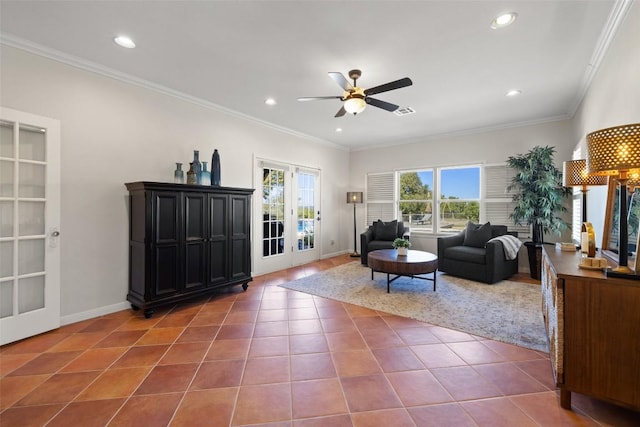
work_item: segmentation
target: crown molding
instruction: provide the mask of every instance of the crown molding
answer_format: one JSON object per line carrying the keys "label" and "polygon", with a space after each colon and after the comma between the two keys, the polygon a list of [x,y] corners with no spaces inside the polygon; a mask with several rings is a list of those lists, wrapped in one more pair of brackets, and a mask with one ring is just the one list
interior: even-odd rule
{"label": "crown molding", "polygon": [[344,146],[262,120],[185,93],[113,69],[54,49],[49,48],[22,38],[6,33],[0,32],[0,44],[18,49],[86,71],[146,89],[212,110],[251,122],[273,130],[294,136],[315,143],[344,151],[349,151]]}
{"label": "crown molding", "polygon": [[628,12],[634,0],[616,0],[612,8],[611,12],[596,44],[579,86],[575,99],[568,110],[568,114],[572,117],[575,115],[585,96],[609,48]]}

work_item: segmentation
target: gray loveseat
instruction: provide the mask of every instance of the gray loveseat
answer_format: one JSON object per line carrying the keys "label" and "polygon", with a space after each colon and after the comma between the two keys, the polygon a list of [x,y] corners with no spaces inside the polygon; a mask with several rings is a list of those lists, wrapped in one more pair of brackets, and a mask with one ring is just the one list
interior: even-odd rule
{"label": "gray loveseat", "polygon": [[368,227],[366,231],[361,234],[361,262],[364,266],[368,264],[367,258],[370,251],[381,249],[389,249],[393,248],[392,243],[397,237],[408,239],[410,238],[410,229],[404,226],[402,221],[398,222],[397,220],[386,222],[379,220]]}

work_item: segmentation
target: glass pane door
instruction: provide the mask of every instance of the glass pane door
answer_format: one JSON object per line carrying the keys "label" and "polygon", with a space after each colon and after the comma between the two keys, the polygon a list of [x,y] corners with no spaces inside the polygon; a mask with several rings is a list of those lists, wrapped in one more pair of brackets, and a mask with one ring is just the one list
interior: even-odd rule
{"label": "glass pane door", "polygon": [[[58,145],[59,125],[57,121],[42,118],[42,127],[37,117],[3,108],[0,123],[0,302],[0,344],[15,341],[59,326],[59,252],[57,245],[59,214],[59,191],[48,190],[48,183],[59,180]],[[50,139],[49,130],[57,137]],[[48,226],[54,237],[50,239]]]}
{"label": "glass pane door", "polygon": [[295,176],[295,188],[296,194],[293,198],[295,205],[293,210],[295,214],[296,232],[295,231],[296,241],[293,263],[295,265],[306,263],[319,259],[319,251],[316,236],[320,237],[319,230],[320,221],[319,190],[319,172],[316,170],[297,168]]}
{"label": "glass pane door", "polygon": [[263,244],[262,257],[269,257],[283,254],[285,246],[284,237],[284,231],[286,222],[284,214],[285,205],[285,171],[281,169],[277,169],[269,167],[263,167],[262,173],[263,177],[262,221],[262,240]]}

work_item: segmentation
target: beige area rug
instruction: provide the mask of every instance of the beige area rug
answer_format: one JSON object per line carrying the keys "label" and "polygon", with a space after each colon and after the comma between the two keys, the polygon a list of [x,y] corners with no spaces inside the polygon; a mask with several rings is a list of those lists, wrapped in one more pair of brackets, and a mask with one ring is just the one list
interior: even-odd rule
{"label": "beige area rug", "polygon": [[438,272],[436,292],[433,292],[433,281],[401,277],[391,283],[391,293],[387,294],[386,274],[376,273],[371,281],[371,270],[357,262],[352,262],[308,277],[279,285],[285,288],[353,304],[421,321],[528,348],[548,352],[547,343],[541,309],[541,291],[539,286],[506,280],[490,285],[459,278]]}

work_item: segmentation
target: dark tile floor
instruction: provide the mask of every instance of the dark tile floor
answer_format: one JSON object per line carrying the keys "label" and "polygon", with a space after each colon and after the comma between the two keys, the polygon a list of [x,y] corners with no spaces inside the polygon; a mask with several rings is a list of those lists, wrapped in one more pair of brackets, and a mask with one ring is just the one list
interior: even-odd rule
{"label": "dark tile floor", "polygon": [[280,288],[278,284],[352,261],[349,256],[341,256],[255,278],[246,293],[237,287],[208,299],[164,309],[149,319],[129,310],[66,326],[57,330],[0,348],[0,426],[22,426],[244,426],[248,425],[309,427],[316,426],[584,426],[589,425],[640,426],[640,414],[580,395],[573,395],[573,412],[560,409],[547,354],[371,310]]}

